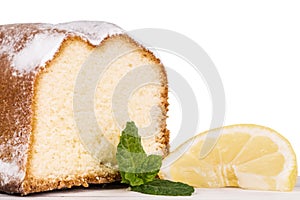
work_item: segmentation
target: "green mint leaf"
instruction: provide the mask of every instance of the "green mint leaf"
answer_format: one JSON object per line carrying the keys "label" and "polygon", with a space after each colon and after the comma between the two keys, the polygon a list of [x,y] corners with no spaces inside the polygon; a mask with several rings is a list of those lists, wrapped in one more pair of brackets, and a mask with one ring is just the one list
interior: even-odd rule
{"label": "green mint leaf", "polygon": [[121,150],[125,150],[129,152],[136,153],[141,153],[146,155],[141,143],[141,138],[138,133],[138,129],[135,124],[134,122],[127,122],[125,129],[123,130],[120,138],[120,142],[118,146]]}
{"label": "green mint leaf", "polygon": [[[143,177],[139,176],[141,174],[131,173],[124,173],[124,182],[126,182],[131,185],[136,186],[138,186],[144,184],[144,182]],[[123,184],[123,179],[122,182]]]}
{"label": "green mint leaf", "polygon": [[120,137],[120,141],[117,147],[117,152],[116,156],[119,167],[119,169],[122,179],[121,183],[125,183],[131,185],[131,190],[147,194],[159,195],[178,196],[190,196],[194,192],[194,188],[186,184],[178,182],[174,182],[166,180],[155,179],[159,171],[162,164],[162,157],[158,155],[147,155],[142,146],[141,139],[138,133],[138,129],[134,122],[127,122],[126,127],[122,132]]}
{"label": "green mint leaf", "polygon": [[194,188],[186,184],[178,182],[172,182],[172,181],[156,179],[150,182],[148,182],[142,185],[131,187],[131,190],[134,191],[143,193],[148,194],[157,195],[176,196],[190,196],[194,192]]}
{"label": "green mint leaf", "polygon": [[142,168],[142,172],[144,173],[149,172],[154,172],[156,171],[158,173],[162,164],[162,157],[158,155],[150,155],[148,156],[147,157],[147,158],[143,160],[141,168]]}
{"label": "green mint leaf", "polygon": [[122,179],[122,183],[128,184],[132,186],[138,186],[143,184],[154,180],[157,175],[162,164],[162,157],[158,155],[151,155],[147,156],[142,146],[141,138],[138,134],[138,129],[134,122],[127,122],[126,127],[122,132],[120,137],[120,141],[117,147],[117,152],[116,156],[119,167],[119,169]]}

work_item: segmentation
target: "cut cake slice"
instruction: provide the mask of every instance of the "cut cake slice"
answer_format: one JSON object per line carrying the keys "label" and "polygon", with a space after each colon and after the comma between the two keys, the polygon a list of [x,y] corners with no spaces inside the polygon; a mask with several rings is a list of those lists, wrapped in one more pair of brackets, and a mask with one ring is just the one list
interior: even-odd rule
{"label": "cut cake slice", "polygon": [[[156,127],[143,140],[143,145],[147,153],[155,153],[164,155],[168,153],[169,132],[166,128],[167,96],[168,92],[166,72],[160,61],[154,55],[132,39],[120,28],[110,23],[81,21],[55,25],[47,24],[16,24],[0,26],[0,190],[9,193],[19,193],[23,195],[31,193],[82,185],[86,187],[92,183],[109,183],[120,179],[115,159],[115,152],[120,132],[124,126],[124,116],[114,116],[120,113],[118,109],[128,110],[128,116],[140,127],[146,127],[155,121]],[[148,84],[140,87],[133,91],[126,108],[122,108],[124,102],[117,100],[127,95],[121,93],[114,96],[118,88],[125,91],[132,89],[135,84],[139,84],[139,78],[123,81],[124,77],[141,66],[147,66],[138,70],[138,76],[149,78],[159,84]],[[89,85],[90,75],[100,69],[96,67],[109,61],[106,69],[100,74],[95,86]],[[149,116],[152,107],[159,107],[161,111]],[[94,95],[92,99],[85,98],[93,89]],[[85,67],[91,67],[91,70],[84,71]],[[119,125],[118,117],[122,119]],[[99,127],[95,127],[94,120]]]}

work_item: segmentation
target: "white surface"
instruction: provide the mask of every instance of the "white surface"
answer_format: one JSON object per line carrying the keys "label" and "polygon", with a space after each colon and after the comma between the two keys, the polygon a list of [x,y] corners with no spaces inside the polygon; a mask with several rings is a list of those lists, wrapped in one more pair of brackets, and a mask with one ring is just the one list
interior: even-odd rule
{"label": "white surface", "polygon": [[[138,0],[122,1],[115,0],[105,1],[92,0],[66,1],[57,0],[47,1],[28,0],[24,1],[11,0],[1,2],[0,24],[23,22],[42,22],[57,23],[78,20],[96,20],[113,22],[127,30],[153,27],[173,30],[188,36],[202,46],[212,59],[217,67],[224,83],[226,98],[226,125],[238,123],[253,123],[271,127],[286,137],[292,144],[298,157],[298,163],[300,163],[300,91],[300,12],[300,0],[255,0],[249,1],[233,0],[187,1],[165,0],[154,0],[147,2]],[[169,125],[171,131],[179,122],[174,113],[170,118]],[[205,108],[209,102],[205,100],[201,104],[203,116],[210,116],[210,110]],[[208,125],[209,117],[201,121],[199,132],[204,130]],[[206,95],[203,99],[208,99]]]}
{"label": "white surface", "polygon": [[298,183],[296,188],[291,192],[280,192],[266,191],[244,190],[236,188],[207,189],[196,189],[192,196],[184,197],[175,197],[163,196],[147,195],[135,192],[129,191],[123,188],[121,189],[102,189],[101,187],[97,188],[83,189],[70,189],[62,191],[57,191],[44,193],[40,193],[32,195],[25,197],[21,197],[4,194],[0,194],[0,200],[3,199],[7,200],[12,199],[11,200],[28,198],[36,200],[55,199],[89,199],[94,200],[102,198],[114,200],[127,199],[167,199],[182,199],[215,200],[221,199],[224,200],[233,200],[237,199],[250,200],[256,199],[271,200],[299,200],[300,196],[300,179],[298,176]]}

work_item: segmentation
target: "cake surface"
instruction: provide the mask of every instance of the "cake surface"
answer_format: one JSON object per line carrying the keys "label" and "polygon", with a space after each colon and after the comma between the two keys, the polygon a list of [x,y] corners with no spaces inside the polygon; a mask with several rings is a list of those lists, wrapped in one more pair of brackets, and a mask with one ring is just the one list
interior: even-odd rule
{"label": "cake surface", "polygon": [[[155,153],[164,155],[168,153],[169,132],[166,128],[167,96],[168,92],[166,72],[160,61],[150,52],[130,38],[122,29],[110,23],[81,21],[55,25],[47,24],[16,24],[0,26],[0,177],[0,190],[9,193],[19,193],[23,195],[31,193],[82,185],[86,187],[91,183],[107,183],[119,180],[119,175],[115,157],[116,146],[118,142],[120,132],[125,124],[119,124],[114,115],[113,98],[124,99],[122,92],[116,96],[115,90],[119,88],[119,83],[126,75],[142,66],[147,66],[138,71],[140,77],[144,77],[159,84],[148,84],[133,90],[127,105],[128,115],[141,128],[156,124],[155,129],[143,138],[143,145],[147,153]],[[90,87],[91,76],[84,74],[83,66],[91,66],[96,74],[104,61],[111,61],[100,77],[94,87]],[[139,82],[136,78],[121,86],[122,90],[130,89]],[[153,107],[159,107],[159,111],[150,116],[150,112]],[[94,94],[92,101],[85,98],[89,92]],[[78,82],[78,77],[83,77],[84,83]],[[124,104],[116,102],[117,108]],[[94,117],[97,127],[93,123]]]}

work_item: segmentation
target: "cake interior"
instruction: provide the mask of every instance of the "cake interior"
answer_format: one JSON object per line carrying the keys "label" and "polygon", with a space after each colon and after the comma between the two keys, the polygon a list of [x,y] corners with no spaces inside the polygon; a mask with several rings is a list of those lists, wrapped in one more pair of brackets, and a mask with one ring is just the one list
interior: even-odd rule
{"label": "cake interior", "polygon": [[[35,84],[35,93],[33,105],[33,124],[32,136],[26,175],[24,183],[31,190],[26,192],[35,192],[57,188],[70,187],[74,185],[82,185],[86,186],[90,183],[100,183],[111,182],[119,178],[115,158],[116,146],[118,142],[120,131],[123,127],[119,126],[112,113],[112,98],[114,89],[122,77],[135,67],[145,65],[153,65],[152,69],[156,73],[149,73],[163,84],[162,70],[158,60],[150,53],[144,50],[127,37],[121,35],[105,39],[97,49],[79,38],[72,38],[65,41],[56,57],[48,63],[45,70],[39,74]],[[101,59],[112,52],[116,53],[123,49],[133,50],[113,61],[102,75],[95,89],[94,102],[93,106],[97,122],[103,134],[99,134],[97,129],[93,128],[89,117],[81,117],[87,128],[84,132],[79,131],[73,111],[82,112],[80,116],[93,115],[83,109],[88,102],[82,102],[82,108],[74,108],[74,87],[80,70],[92,53]],[[162,85],[149,84],[134,91],[128,103],[129,116],[134,120],[139,127],[147,127],[154,119],[159,125],[166,117],[161,113],[156,113],[156,117],[151,119],[149,112],[154,105],[162,106]],[[157,138],[161,137],[163,133],[143,139],[143,145],[147,152],[162,153],[163,146],[159,143]],[[82,134],[86,134],[87,142],[82,141]],[[103,141],[109,141],[109,147]],[[90,65],[97,64],[90,61]],[[79,98],[81,93],[77,91]],[[144,71],[145,75],[150,72]]]}

